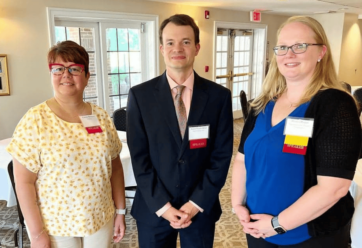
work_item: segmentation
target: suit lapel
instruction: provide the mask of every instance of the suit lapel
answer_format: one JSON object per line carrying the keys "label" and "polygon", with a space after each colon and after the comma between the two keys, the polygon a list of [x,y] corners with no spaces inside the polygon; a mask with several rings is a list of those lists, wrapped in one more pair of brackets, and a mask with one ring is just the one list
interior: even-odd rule
{"label": "suit lapel", "polygon": [[156,100],[157,101],[159,105],[159,109],[160,117],[165,119],[172,133],[179,148],[180,150],[182,142],[182,141],[179,127],[176,114],[174,105],[172,97],[170,90],[170,87],[167,80],[166,73],[164,73],[160,78],[158,82],[155,87],[154,93]]}
{"label": "suit lapel", "polygon": [[202,115],[206,106],[208,100],[207,87],[202,81],[204,81],[194,72],[195,73],[193,93],[192,98],[189,115],[187,124],[184,138],[182,142],[181,150],[179,155],[179,159],[180,158],[189,144],[189,140],[188,136],[189,126],[195,125],[206,124],[208,123],[201,123],[199,122]]}

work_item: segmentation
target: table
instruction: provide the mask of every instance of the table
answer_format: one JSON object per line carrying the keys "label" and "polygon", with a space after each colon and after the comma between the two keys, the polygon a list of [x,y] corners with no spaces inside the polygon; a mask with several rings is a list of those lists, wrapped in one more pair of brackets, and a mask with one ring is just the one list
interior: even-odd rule
{"label": "table", "polygon": [[358,162],[356,170],[355,175],[350,188],[350,192],[352,196],[354,199],[355,211],[352,219],[351,228],[351,238],[352,242],[351,244],[351,248],[361,248],[362,246],[362,191],[362,160],[361,158]]}
{"label": "table", "polygon": [[134,175],[132,166],[131,161],[129,149],[127,143],[126,132],[122,131],[117,131],[117,133],[122,143],[122,150],[120,154],[120,156],[123,168],[124,173],[125,185],[127,187],[135,186],[137,185],[136,182]]}
{"label": "table", "polygon": [[[15,206],[17,204],[15,196],[8,173],[8,165],[12,159],[11,155],[5,150],[6,146],[11,142],[11,138],[3,140],[0,140],[0,200],[7,200],[7,207]],[[126,140],[126,132],[117,131],[119,137],[122,143],[122,150],[120,156],[122,162],[126,187],[131,187],[137,185],[135,179],[131,162],[130,154],[128,146]],[[132,196],[132,193],[126,192],[126,196]]]}
{"label": "table", "polygon": [[12,158],[9,153],[5,150],[5,147],[10,143],[11,139],[11,138],[3,140],[0,140],[0,199],[2,200],[6,200],[7,202],[7,207],[15,206],[17,204],[16,199],[11,183],[10,179],[8,175],[8,164],[11,162]]}

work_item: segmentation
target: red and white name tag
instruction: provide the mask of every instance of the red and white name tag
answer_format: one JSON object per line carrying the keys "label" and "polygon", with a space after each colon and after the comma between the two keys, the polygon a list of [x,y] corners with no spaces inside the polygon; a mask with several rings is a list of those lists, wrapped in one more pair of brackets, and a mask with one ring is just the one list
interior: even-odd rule
{"label": "red and white name tag", "polygon": [[207,140],[209,137],[209,125],[200,125],[196,126],[189,126],[189,133],[190,149],[194,149],[203,148],[207,146]]}
{"label": "red and white name tag", "polygon": [[100,126],[100,124],[98,118],[94,115],[86,115],[84,116],[80,116],[81,121],[84,127],[87,131],[90,134],[95,133],[99,133],[103,132]]}

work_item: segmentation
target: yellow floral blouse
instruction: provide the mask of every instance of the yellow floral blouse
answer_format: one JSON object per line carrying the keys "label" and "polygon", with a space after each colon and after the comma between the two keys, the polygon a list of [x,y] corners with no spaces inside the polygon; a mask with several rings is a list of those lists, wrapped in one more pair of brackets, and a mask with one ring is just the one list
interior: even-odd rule
{"label": "yellow floral blouse", "polygon": [[88,134],[81,123],[70,123],[58,118],[45,102],[32,108],[26,113],[17,126],[11,142],[6,150],[29,170],[37,174],[36,187],[38,204],[40,209],[45,227],[50,235],[59,236],[87,236],[96,232],[112,218],[115,211],[110,180],[112,171],[112,161],[120,153],[122,146],[112,121],[106,111],[91,103],[93,115],[98,117],[103,133]]}

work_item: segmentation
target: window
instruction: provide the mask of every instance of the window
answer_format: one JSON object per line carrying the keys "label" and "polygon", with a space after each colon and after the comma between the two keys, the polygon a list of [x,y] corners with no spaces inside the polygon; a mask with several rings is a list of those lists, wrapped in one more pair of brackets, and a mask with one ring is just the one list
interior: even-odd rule
{"label": "window", "polygon": [[[158,69],[156,22],[157,16],[104,12],[69,10],[48,8],[49,16],[51,40],[51,46],[63,40],[73,40],[85,48],[89,55],[90,61],[90,72],[91,76],[83,97],[85,101],[94,103],[106,109],[111,116],[116,109],[127,106],[128,93],[130,88],[156,76]],[[72,16],[77,16],[76,20]]]}

